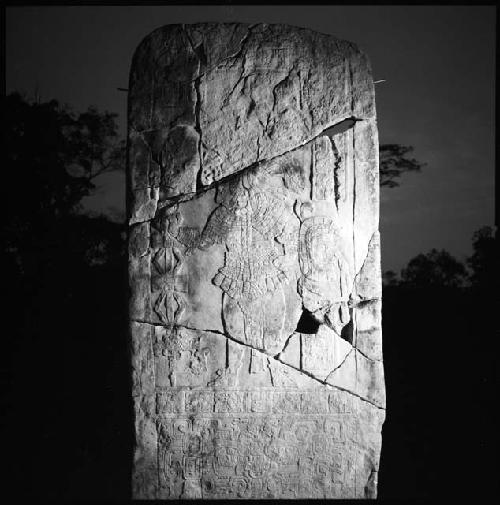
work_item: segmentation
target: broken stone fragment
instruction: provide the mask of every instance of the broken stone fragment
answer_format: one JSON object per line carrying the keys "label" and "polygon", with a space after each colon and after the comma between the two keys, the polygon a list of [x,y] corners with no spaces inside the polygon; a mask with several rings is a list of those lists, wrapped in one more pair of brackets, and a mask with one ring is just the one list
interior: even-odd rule
{"label": "broken stone fragment", "polygon": [[378,231],[378,146],[373,82],[367,58],[352,43],[302,28],[264,24],[209,23],[188,25],[166,25],[143,39],[133,58],[129,84],[128,181],[127,199],[133,394],[135,415],[134,499],[292,499],[375,498],[385,404],[381,332],[380,241]]}
{"label": "broken stone fragment", "polygon": [[282,351],[275,357],[282,362],[291,366],[296,369],[301,370],[301,333],[294,333],[288,337]]}
{"label": "broken stone fragment", "polygon": [[355,232],[354,236],[355,268],[356,273],[360,271],[367,255],[369,244],[374,234],[378,231],[379,217],[379,174],[377,153],[378,149],[378,134],[375,119],[357,122],[353,127],[354,156],[354,172],[355,176],[354,185],[355,202],[353,219]]}
{"label": "broken stone fragment", "polygon": [[363,355],[372,360],[382,361],[382,345],[381,322],[381,300],[374,300],[357,305],[354,309],[354,318],[356,322],[356,339],[355,346]]}
{"label": "broken stone fragment", "polygon": [[351,344],[347,342],[325,325],[321,325],[316,334],[311,335],[305,334],[301,335],[302,351],[302,356],[301,369],[322,381],[323,381],[335,370],[341,367],[349,354],[353,349]]}
{"label": "broken stone fragment", "polygon": [[382,294],[381,271],[380,246],[380,235],[377,230],[372,236],[368,245],[368,249],[366,257],[360,270],[355,279],[355,289],[356,297],[362,300],[369,300],[380,299]]}
{"label": "broken stone fragment", "polygon": [[134,191],[133,196],[133,206],[134,204],[133,217],[129,222],[130,225],[152,219],[155,215],[157,209],[159,197],[159,189],[154,187],[147,187],[147,188]]}
{"label": "broken stone fragment", "polygon": [[383,364],[379,361],[373,361],[367,358],[359,352],[352,352],[347,355],[343,364],[332,371],[326,378],[326,382],[331,385],[339,387],[343,389],[354,393],[381,408],[385,408],[385,391],[384,385]]}

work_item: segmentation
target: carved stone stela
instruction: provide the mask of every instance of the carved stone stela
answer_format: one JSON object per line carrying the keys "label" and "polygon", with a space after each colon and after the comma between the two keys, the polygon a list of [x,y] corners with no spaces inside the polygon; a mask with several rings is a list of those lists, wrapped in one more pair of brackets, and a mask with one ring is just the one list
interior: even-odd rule
{"label": "carved stone stela", "polygon": [[381,286],[379,230],[378,147],[373,81],[367,58],[351,43],[327,35],[285,25],[197,24],[164,26],[143,39],[134,56],[130,75],[128,125],[128,192],[130,307],[136,444],[133,477],[134,498],[159,499],[375,498],[377,479],[385,405],[381,331]]}

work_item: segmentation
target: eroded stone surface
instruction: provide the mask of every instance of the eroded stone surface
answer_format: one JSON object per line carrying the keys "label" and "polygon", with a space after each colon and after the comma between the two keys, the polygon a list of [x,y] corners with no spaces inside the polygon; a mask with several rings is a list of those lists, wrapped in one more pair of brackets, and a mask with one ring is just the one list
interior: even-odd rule
{"label": "eroded stone surface", "polygon": [[132,65],[129,96],[129,250],[130,306],[136,441],[133,482],[133,497],[156,499],[201,498],[375,498],[385,403],[381,332],[380,243],[378,232],[378,146],[372,77],[367,59],[354,45],[331,36],[284,25],[198,24],[164,26],[146,37],[137,50]]}

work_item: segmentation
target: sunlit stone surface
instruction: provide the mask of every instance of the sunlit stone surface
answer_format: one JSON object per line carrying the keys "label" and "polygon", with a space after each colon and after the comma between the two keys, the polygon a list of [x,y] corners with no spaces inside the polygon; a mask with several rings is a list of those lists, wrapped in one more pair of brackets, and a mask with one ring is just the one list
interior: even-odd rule
{"label": "sunlit stone surface", "polygon": [[132,63],[129,94],[128,188],[130,305],[136,443],[133,480],[134,498],[375,498],[385,404],[381,335],[381,285],[379,232],[378,146],[373,83],[368,60],[353,44],[330,36],[286,25],[200,24],[163,26],[145,38],[137,50]]}

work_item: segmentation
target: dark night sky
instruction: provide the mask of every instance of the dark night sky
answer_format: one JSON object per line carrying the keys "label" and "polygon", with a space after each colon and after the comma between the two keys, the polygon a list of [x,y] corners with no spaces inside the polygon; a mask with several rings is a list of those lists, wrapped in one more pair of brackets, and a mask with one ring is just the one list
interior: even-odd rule
{"label": "dark night sky", "polygon": [[[428,164],[422,173],[404,175],[399,188],[383,189],[381,193],[381,223],[383,268],[399,270],[412,257],[433,247],[446,249],[461,259],[470,252],[472,232],[483,225],[493,225],[494,203],[495,7],[321,6],[206,6],[136,7],[10,7],[6,14],[6,65],[7,91],[20,90],[32,96],[37,86],[43,101],[55,98],[81,111],[92,105],[119,113],[120,130],[124,134],[126,126],[126,93],[117,91],[117,87],[127,88],[129,67],[134,50],[144,36],[163,24],[214,21],[285,23],[332,34],[358,44],[370,56],[375,80],[383,79],[387,81],[376,86],[380,143],[397,143],[416,146],[414,156]],[[86,200],[88,209],[124,212],[124,174],[110,174],[102,177],[96,195]]]}

